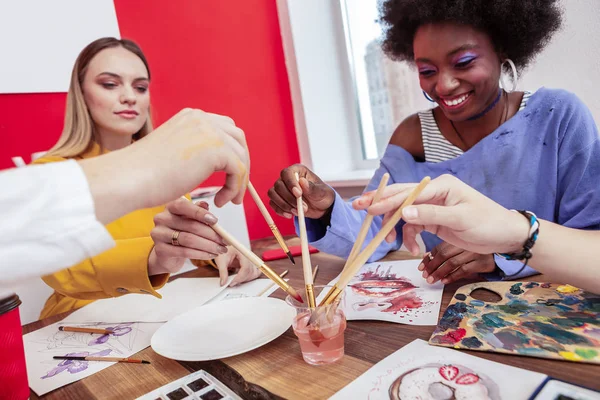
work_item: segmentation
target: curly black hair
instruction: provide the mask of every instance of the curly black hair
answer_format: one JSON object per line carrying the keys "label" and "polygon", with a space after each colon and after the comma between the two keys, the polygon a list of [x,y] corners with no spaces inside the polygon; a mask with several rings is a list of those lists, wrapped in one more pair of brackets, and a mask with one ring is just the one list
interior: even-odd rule
{"label": "curly black hair", "polygon": [[524,69],[546,45],[557,30],[561,27],[562,11],[557,0],[384,0],[379,3],[380,22],[384,32],[383,49],[388,56],[395,60],[410,61],[414,60],[413,41],[417,29],[423,24],[442,22],[453,22],[468,25],[487,33],[499,54],[504,54],[513,61],[518,68]]}

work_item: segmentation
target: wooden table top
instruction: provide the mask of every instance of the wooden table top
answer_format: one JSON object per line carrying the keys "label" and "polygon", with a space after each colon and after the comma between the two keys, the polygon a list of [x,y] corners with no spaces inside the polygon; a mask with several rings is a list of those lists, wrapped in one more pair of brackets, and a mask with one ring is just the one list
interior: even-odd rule
{"label": "wooden table top", "polygon": [[[345,337],[345,357],[333,365],[313,367],[303,361],[297,339],[291,328],[281,336],[270,343],[245,354],[225,359],[206,362],[180,362],[159,356],[149,347],[133,356],[151,361],[151,365],[143,366],[144,374],[131,374],[131,365],[118,363],[95,374],[45,395],[43,399],[133,399],[197,370],[203,369],[215,376],[245,399],[324,399],[334,394],[384,358],[417,338],[427,341],[435,327],[431,326],[414,326],[376,321],[350,321],[347,326]],[[595,365],[482,352],[465,351],[475,356],[525,369],[539,372],[576,384],[600,390],[600,365]],[[315,284],[328,284],[343,268],[343,259],[322,253],[312,254],[311,261],[320,266]],[[286,259],[267,263],[279,273],[289,269],[288,277],[292,285],[298,288],[303,286],[301,262],[297,257],[295,267]],[[67,315],[62,314],[23,326],[23,334],[28,333],[58,321]],[[444,312],[454,293],[459,287],[469,282],[464,281],[445,286],[440,315]],[[253,249],[259,255],[266,250],[278,248],[273,238],[253,242]],[[175,277],[217,276],[216,270],[201,268]],[[391,253],[385,260],[407,259],[411,257],[405,253]],[[284,292],[278,289],[272,297],[284,298]],[[544,276],[538,275],[529,280],[544,282]],[[287,240],[290,245],[298,244],[297,238]],[[31,391],[31,400],[40,398]]]}

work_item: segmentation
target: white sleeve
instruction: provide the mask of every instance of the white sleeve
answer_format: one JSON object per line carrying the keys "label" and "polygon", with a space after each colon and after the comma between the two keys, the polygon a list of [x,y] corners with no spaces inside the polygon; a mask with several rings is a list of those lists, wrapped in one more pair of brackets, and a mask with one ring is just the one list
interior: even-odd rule
{"label": "white sleeve", "polygon": [[26,279],[45,275],[73,265],[85,259],[105,251],[116,244],[106,229],[96,218],[93,200],[86,177],[76,161],[67,161],[15,169],[0,173],[0,289],[6,289]]}

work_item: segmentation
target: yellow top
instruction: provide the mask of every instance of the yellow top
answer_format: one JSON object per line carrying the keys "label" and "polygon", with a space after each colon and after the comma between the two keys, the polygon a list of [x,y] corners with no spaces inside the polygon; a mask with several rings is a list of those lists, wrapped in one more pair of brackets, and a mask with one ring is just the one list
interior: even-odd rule
{"label": "yellow top", "polygon": [[[144,293],[162,297],[155,290],[165,286],[170,274],[162,274],[149,277],[147,272],[149,256],[154,245],[149,233],[154,226],[153,217],[164,210],[164,206],[135,211],[105,226],[117,244],[115,247],[103,253],[64,270],[43,277],[44,282],[55,290],[46,302],[39,318],[44,318],[81,307],[97,299],[120,296],[129,293]],[[96,143],[88,152],[72,158],[77,159],[91,158],[100,155],[100,148]],[[35,160],[35,164],[40,164],[67,160],[53,155]]]}

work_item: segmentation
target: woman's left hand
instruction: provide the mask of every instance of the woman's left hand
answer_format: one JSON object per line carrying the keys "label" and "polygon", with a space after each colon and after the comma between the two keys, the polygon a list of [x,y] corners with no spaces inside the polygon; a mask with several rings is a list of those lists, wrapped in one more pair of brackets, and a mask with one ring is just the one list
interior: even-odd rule
{"label": "woman's left hand", "polygon": [[229,285],[231,287],[239,285],[241,283],[253,280],[257,278],[261,275],[261,271],[256,267],[245,257],[237,250],[231,246],[227,246],[227,253],[219,255],[214,259],[218,267],[220,279],[220,284],[224,285],[226,282],[230,271],[237,271],[237,274]]}
{"label": "woman's left hand", "polygon": [[423,273],[423,277],[431,284],[441,280],[443,284],[448,284],[475,274],[493,272],[496,267],[493,254],[483,255],[464,250],[450,244],[444,242],[434,248],[431,252],[427,253],[418,268]]}

